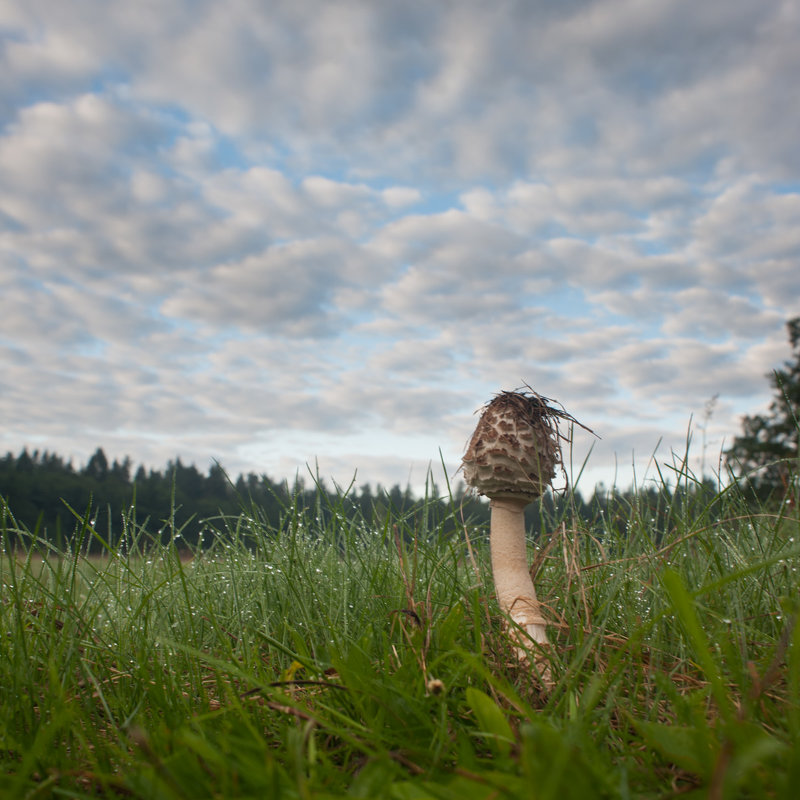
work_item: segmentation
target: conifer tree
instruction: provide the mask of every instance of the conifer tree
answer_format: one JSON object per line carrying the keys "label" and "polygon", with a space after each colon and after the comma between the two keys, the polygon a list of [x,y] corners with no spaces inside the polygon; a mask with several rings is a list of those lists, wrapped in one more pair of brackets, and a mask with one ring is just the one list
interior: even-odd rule
{"label": "conifer tree", "polygon": [[775,393],[767,414],[745,416],[742,421],[743,433],[734,439],[732,446],[725,454],[727,464],[734,474],[762,500],[771,496],[784,497],[790,492],[796,494],[798,475],[798,432],[800,428],[800,316],[787,321],[789,339],[793,353],[792,359],[786,362],[782,369],[775,370],[770,381]]}

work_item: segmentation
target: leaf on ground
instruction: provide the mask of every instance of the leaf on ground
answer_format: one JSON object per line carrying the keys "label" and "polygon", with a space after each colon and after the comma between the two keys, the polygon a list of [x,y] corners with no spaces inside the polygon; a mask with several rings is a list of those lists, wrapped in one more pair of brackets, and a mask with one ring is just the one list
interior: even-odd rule
{"label": "leaf on ground", "polygon": [[492,699],[485,693],[473,687],[469,687],[466,691],[466,700],[476,717],[482,733],[486,735],[490,744],[497,753],[504,755],[509,755],[514,739],[513,731],[504,713]]}

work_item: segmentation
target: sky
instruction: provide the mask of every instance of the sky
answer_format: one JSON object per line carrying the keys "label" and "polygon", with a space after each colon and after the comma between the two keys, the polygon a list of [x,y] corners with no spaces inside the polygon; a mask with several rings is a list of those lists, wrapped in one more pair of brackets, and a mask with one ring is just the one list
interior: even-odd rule
{"label": "sky", "polygon": [[481,406],[497,392],[527,385],[557,402],[598,435],[577,430],[564,457],[569,478],[588,494],[598,482],[622,487],[668,476],[687,448],[695,472],[718,472],[721,452],[741,430],[741,416],[766,410],[772,395],[768,375],[791,356],[784,323],[800,313],[800,4],[795,0],[564,0],[421,2],[414,0],[226,0],[0,0],[0,451],[51,450],[82,465],[99,445],[107,456],[161,469],[176,456],[204,471],[217,459],[232,476],[253,471],[279,481],[316,473],[328,483],[423,487],[429,473],[441,488],[455,474]]}

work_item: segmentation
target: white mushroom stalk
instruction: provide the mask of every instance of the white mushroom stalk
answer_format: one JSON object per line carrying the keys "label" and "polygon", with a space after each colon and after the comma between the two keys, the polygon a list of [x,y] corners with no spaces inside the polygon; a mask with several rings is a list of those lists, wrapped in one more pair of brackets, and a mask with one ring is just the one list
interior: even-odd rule
{"label": "white mushroom stalk", "polygon": [[546,624],[538,602],[527,561],[524,516],[524,510],[529,500],[509,497],[491,499],[491,526],[490,543],[492,568],[498,600],[500,607],[527,636],[531,640],[539,644],[548,644]]}
{"label": "white mushroom stalk", "polygon": [[[491,498],[490,544],[493,576],[500,609],[513,623],[511,632],[518,645],[517,656],[524,661],[532,644],[548,646],[547,624],[538,601],[527,561],[524,508],[542,495],[551,484],[561,460],[561,440],[566,439],[558,430],[558,420],[577,421],[564,411],[550,406],[547,399],[533,392],[501,392],[486,405],[463,458],[462,467],[466,482],[480,494]],[[549,682],[549,672],[539,663],[542,678]]]}

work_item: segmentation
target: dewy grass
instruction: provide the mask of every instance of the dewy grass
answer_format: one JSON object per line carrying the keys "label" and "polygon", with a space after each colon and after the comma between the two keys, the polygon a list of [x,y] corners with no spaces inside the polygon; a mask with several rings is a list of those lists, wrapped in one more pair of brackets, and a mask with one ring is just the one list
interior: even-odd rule
{"label": "dewy grass", "polygon": [[431,522],[442,514],[406,516],[391,511],[376,525],[354,515],[347,498],[311,509],[288,505],[280,529],[269,528],[250,507],[238,517],[208,521],[205,549],[188,552],[176,527],[151,531],[127,513],[119,543],[101,556],[88,555],[87,542],[106,539],[88,515],[79,515],[73,547],[56,551],[2,510],[0,637],[0,797],[81,797],[188,798],[327,798],[341,796],[419,800],[425,798],[794,797],[800,772],[800,642],[798,578],[800,531],[796,509],[784,508],[776,515],[749,509],[733,488],[713,492],[697,483],[681,496],[663,484],[617,499],[587,524],[567,512],[546,524],[552,536],[537,543],[537,582],[556,646],[551,653],[552,688],[545,693],[526,665],[508,657],[514,647],[493,597],[486,532],[465,519],[461,537],[447,536]]}

